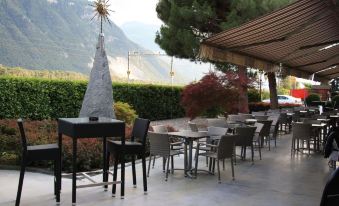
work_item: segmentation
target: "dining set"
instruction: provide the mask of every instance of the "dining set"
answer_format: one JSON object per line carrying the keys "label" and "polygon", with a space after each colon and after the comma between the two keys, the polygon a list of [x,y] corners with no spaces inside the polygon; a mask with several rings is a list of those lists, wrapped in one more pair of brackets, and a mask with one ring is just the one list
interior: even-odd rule
{"label": "dining set", "polygon": [[[22,157],[20,175],[16,202],[16,206],[20,205],[21,194],[26,167],[31,161],[50,160],[54,161],[54,193],[57,203],[60,204],[62,184],[62,162],[63,152],[62,147],[64,138],[70,138],[72,142],[72,171],[70,175],[72,180],[72,205],[76,205],[78,189],[90,187],[103,187],[104,191],[108,191],[108,186],[112,186],[112,196],[115,197],[117,185],[120,185],[120,196],[123,200],[125,193],[125,156],[130,155],[133,181],[133,186],[136,187],[136,156],[141,159],[143,190],[147,195],[147,180],[150,176],[151,170],[155,165],[156,156],[162,158],[162,168],[167,182],[168,176],[176,170],[182,170],[185,178],[196,179],[201,171],[214,175],[217,168],[218,182],[221,183],[220,163],[225,171],[225,160],[230,159],[232,179],[235,179],[234,167],[239,159],[245,162],[248,148],[250,152],[253,165],[256,150],[261,161],[262,157],[262,149],[266,147],[270,151],[272,141],[276,148],[278,133],[288,133],[292,131],[291,155],[306,150],[310,155],[312,145],[313,152],[322,152],[327,133],[334,127],[338,127],[339,113],[335,111],[320,114],[318,110],[303,107],[302,109],[271,110],[262,112],[253,112],[249,114],[234,114],[223,117],[206,119],[205,124],[198,124],[192,121],[187,122],[186,130],[177,131],[169,130],[167,125],[151,125],[150,120],[137,118],[134,123],[129,140],[125,136],[125,122],[114,119],[101,117],[96,120],[92,120],[88,118],[58,118],[58,140],[57,144],[38,145],[32,146],[27,143],[23,120],[19,119],[18,124],[22,142]],[[91,172],[77,172],[77,146],[78,140],[84,138],[99,138],[102,142],[103,153],[102,158],[102,181],[98,181],[91,177]],[[183,168],[174,167],[174,159],[183,154]],[[76,183],[78,178],[87,179],[89,183],[83,184]],[[201,166],[202,161],[198,161],[202,156],[206,163],[205,167]],[[120,164],[120,180],[118,180],[118,164]],[[149,154],[148,169],[146,163],[146,158]],[[111,161],[113,170],[108,169]],[[113,176],[110,181],[109,175]]]}

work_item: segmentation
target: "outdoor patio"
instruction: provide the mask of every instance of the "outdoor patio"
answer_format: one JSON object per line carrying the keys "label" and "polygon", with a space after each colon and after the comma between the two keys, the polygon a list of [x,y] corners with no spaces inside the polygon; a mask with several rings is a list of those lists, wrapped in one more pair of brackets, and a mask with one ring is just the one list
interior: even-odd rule
{"label": "outdoor patio", "polygon": [[[260,161],[256,151],[254,165],[249,161],[250,151],[246,161],[237,160],[235,168],[235,181],[232,180],[229,161],[226,161],[226,170],[221,173],[222,184],[218,184],[217,175],[212,175],[202,172],[198,173],[197,179],[185,178],[182,170],[177,170],[171,175],[166,183],[162,169],[162,159],[157,159],[155,166],[151,171],[148,180],[148,195],[143,194],[142,185],[141,164],[137,164],[137,178],[138,188],[133,188],[132,182],[131,167],[126,167],[126,184],[125,199],[120,199],[120,185],[117,186],[117,197],[111,197],[111,188],[106,192],[101,187],[78,189],[77,205],[127,205],[131,206],[138,205],[230,205],[256,205],[261,206],[284,205],[308,206],[319,205],[323,188],[328,177],[332,170],[327,166],[327,161],[321,154],[301,155],[290,156],[291,140],[291,134],[278,136],[277,147],[268,151],[267,147],[263,147],[263,159]],[[53,176],[39,173],[26,172],[22,198],[22,205],[55,205],[55,200],[53,194]],[[0,182],[7,187],[0,188],[0,205],[14,205],[19,175],[19,171],[0,170]],[[69,205],[71,201],[71,179],[62,178],[61,205]],[[175,156],[175,168],[183,168],[183,154],[179,158]],[[199,168],[205,169],[205,159],[200,157]],[[101,180],[101,174],[96,179]],[[79,185],[85,182],[79,181]]]}

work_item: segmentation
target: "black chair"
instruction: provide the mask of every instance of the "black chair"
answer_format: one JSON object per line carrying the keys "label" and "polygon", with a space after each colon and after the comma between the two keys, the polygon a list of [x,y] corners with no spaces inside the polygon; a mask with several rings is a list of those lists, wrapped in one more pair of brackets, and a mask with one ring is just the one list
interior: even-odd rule
{"label": "black chair", "polygon": [[61,203],[60,202],[61,179],[61,164],[60,149],[57,144],[47,144],[43,145],[27,146],[27,141],[25,133],[22,119],[18,119],[17,123],[18,123],[19,128],[21,136],[22,144],[22,155],[20,175],[16,201],[16,206],[19,206],[20,204],[21,195],[24,177],[26,165],[27,165],[33,161],[48,160],[54,160],[54,177],[55,175],[54,184],[54,192],[56,199],[57,204]]}
{"label": "black chair", "polygon": [[[107,160],[106,164],[108,169],[110,155],[113,154],[114,158],[114,164],[113,181],[116,181],[117,177],[118,161],[124,161],[124,156],[123,158],[121,154],[127,155],[131,155],[132,159],[132,166],[133,184],[135,188],[136,186],[135,158],[136,155],[140,156],[142,160],[143,180],[144,192],[147,193],[146,165],[146,157],[145,153],[146,149],[146,139],[150,121],[146,119],[137,118],[134,123],[132,133],[130,140],[125,142],[121,141],[107,140]],[[122,175],[123,176],[122,180],[121,193],[121,198],[124,198],[124,171]],[[112,192],[112,196],[115,196],[116,189],[116,185],[113,184]],[[140,141],[135,141],[138,139]]]}
{"label": "black chair", "polygon": [[328,181],[324,188],[321,200],[320,206],[338,206],[339,204],[339,188],[338,184],[339,180],[339,168],[337,169],[336,169]]}

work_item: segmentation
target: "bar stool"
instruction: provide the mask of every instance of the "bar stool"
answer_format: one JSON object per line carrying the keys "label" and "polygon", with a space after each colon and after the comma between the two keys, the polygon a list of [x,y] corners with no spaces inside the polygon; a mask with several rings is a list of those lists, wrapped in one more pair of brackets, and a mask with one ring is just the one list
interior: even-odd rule
{"label": "bar stool", "polygon": [[25,133],[22,119],[18,119],[17,122],[20,131],[22,144],[22,155],[20,175],[18,188],[15,206],[19,206],[20,204],[21,195],[24,177],[25,171],[26,166],[33,161],[48,160],[54,160],[54,177],[55,175],[54,184],[54,194],[56,197],[56,204],[60,204],[61,177],[61,164],[60,149],[57,144],[47,144],[41,145],[27,146],[27,139]]}

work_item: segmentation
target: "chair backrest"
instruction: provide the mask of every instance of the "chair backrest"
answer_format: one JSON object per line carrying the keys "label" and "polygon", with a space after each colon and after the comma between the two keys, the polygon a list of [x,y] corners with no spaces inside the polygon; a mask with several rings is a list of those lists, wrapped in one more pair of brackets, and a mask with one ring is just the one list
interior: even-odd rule
{"label": "chair backrest", "polygon": [[287,113],[281,113],[279,117],[279,122],[284,124],[288,122],[288,118]]}
{"label": "chair backrest", "polygon": [[208,126],[221,127],[226,127],[226,120],[223,118],[214,118],[212,119],[207,119]]}
{"label": "chair backrest", "polygon": [[168,130],[166,126],[164,125],[153,125],[155,126],[151,126],[153,130],[153,132],[158,133],[168,133]]}
{"label": "chair backrest", "polygon": [[311,124],[299,123],[293,123],[292,126],[292,135],[293,139],[297,139],[306,140],[310,139],[311,135]]}
{"label": "chair backrest", "polygon": [[267,120],[269,116],[267,116],[261,115],[263,116],[256,115],[255,118],[257,120]]}
{"label": "chair backrest", "polygon": [[132,132],[131,141],[135,141],[135,139],[139,139],[142,143],[145,146],[147,134],[149,128],[150,120],[146,119],[138,118],[136,118],[134,123]]}
{"label": "chair backrest", "polygon": [[256,122],[254,125],[255,128],[256,126],[255,135],[256,133],[255,137],[258,138],[259,138],[259,137],[262,132],[264,125],[264,124]]}
{"label": "chair backrest", "polygon": [[339,205],[339,188],[338,184],[339,178],[339,168],[337,169],[336,169],[327,182],[324,188],[321,200],[320,206],[335,206]]}
{"label": "chair backrest", "polygon": [[22,147],[24,153],[27,152],[27,139],[25,133],[23,124],[23,120],[21,118],[17,120],[17,122],[19,129],[21,137]]}
{"label": "chair backrest", "polygon": [[166,156],[170,154],[170,138],[168,134],[164,133],[162,133],[148,132],[148,134],[150,145],[150,152],[153,156],[154,155]]}
{"label": "chair backrest", "polygon": [[226,135],[228,128],[218,127],[210,126],[212,127],[208,127],[207,130],[209,136],[219,136]]}
{"label": "chair backrest", "polygon": [[279,116],[270,116],[266,119],[268,120],[272,120],[272,125],[276,126],[277,124],[278,126]]}
{"label": "chair backrest", "polygon": [[191,130],[191,131],[196,132],[200,131],[198,129],[198,128],[197,124],[189,121],[188,124]]}
{"label": "chair backrest", "polygon": [[268,120],[271,120],[272,122],[270,132],[272,136],[272,137],[276,137],[278,133],[279,127],[279,116],[269,116]]}
{"label": "chair backrest", "polygon": [[253,141],[253,139],[256,129],[256,127],[237,127],[235,131],[236,135],[238,135],[238,137],[235,142],[235,145],[238,146],[251,146]]}
{"label": "chair backrest", "polygon": [[271,123],[272,125],[272,120],[264,120],[266,121],[261,121],[259,122],[264,124],[264,125],[260,134],[260,136],[263,136],[268,137],[270,133]]}
{"label": "chair backrest", "polygon": [[218,144],[217,157],[220,159],[230,158],[233,156],[234,152],[234,147],[236,139],[237,137],[238,139],[238,135],[223,135],[220,140]]}

